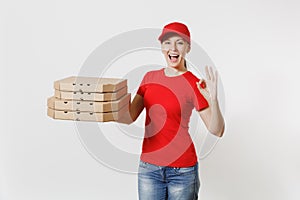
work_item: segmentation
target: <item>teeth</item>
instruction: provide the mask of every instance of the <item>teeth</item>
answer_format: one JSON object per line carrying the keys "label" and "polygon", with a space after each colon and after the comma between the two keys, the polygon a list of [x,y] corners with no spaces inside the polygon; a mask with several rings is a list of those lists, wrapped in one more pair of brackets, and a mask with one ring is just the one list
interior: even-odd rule
{"label": "teeth", "polygon": [[179,57],[179,55],[177,54],[168,54],[170,61],[173,57],[174,58],[178,59]]}

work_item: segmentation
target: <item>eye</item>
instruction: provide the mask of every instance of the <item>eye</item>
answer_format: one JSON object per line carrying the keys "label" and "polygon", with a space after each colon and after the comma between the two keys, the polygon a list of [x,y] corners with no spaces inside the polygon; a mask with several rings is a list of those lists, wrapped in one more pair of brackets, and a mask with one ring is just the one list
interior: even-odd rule
{"label": "eye", "polygon": [[164,44],[170,44],[170,42],[169,41],[165,41]]}
{"label": "eye", "polygon": [[181,41],[179,42],[177,43],[181,45],[185,44]]}

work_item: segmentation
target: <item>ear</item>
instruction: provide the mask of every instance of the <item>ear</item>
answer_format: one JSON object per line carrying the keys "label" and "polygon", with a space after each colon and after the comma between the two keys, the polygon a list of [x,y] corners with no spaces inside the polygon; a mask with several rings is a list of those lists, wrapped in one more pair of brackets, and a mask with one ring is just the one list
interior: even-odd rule
{"label": "ear", "polygon": [[163,47],[162,42],[160,43],[161,45],[161,52],[164,54],[165,49]]}
{"label": "ear", "polygon": [[188,44],[187,49],[187,53],[189,53],[191,49],[190,44]]}

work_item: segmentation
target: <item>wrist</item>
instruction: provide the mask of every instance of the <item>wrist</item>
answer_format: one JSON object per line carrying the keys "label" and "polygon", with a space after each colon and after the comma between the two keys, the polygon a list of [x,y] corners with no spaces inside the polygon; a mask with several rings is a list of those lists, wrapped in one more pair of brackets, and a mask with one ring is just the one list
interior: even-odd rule
{"label": "wrist", "polygon": [[218,103],[218,99],[216,98],[211,98],[210,100],[210,104],[213,105]]}

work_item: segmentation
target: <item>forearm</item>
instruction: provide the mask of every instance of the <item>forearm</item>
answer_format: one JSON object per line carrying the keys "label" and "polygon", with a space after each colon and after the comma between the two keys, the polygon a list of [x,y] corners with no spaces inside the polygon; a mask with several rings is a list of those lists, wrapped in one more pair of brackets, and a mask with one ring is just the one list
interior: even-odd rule
{"label": "forearm", "polygon": [[118,121],[118,122],[122,123],[129,124],[133,123],[138,117],[142,111],[144,107],[143,101],[143,97],[139,96],[141,95],[136,95],[132,102],[131,101],[131,97],[128,103],[128,106],[126,112],[122,115]]}
{"label": "forearm", "polygon": [[130,124],[134,122],[134,119],[133,121],[131,112],[132,108],[131,103],[130,100],[127,108],[125,112],[125,114],[124,112],[117,121],[117,122],[126,124]]}
{"label": "forearm", "polygon": [[210,103],[210,118],[209,122],[208,129],[211,133],[219,137],[223,137],[222,136],[224,132],[225,124],[224,119],[220,110],[219,104],[217,98],[216,100],[212,100]]}

